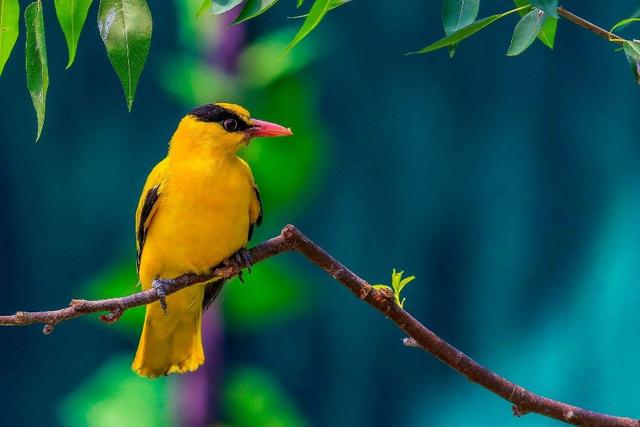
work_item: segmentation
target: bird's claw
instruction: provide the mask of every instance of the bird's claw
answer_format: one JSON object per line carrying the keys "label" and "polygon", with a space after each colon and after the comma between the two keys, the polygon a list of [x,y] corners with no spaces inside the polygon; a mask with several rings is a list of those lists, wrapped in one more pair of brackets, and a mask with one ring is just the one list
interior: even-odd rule
{"label": "bird's claw", "polygon": [[237,276],[240,281],[244,283],[243,273],[242,269],[247,269],[248,272],[251,273],[252,260],[249,251],[244,248],[241,248],[224,262],[225,266],[233,268],[237,272]]}
{"label": "bird's claw", "polygon": [[165,315],[168,315],[167,305],[166,298],[166,284],[159,279],[155,279],[152,284],[153,287],[157,295],[158,295],[160,304],[163,310]]}

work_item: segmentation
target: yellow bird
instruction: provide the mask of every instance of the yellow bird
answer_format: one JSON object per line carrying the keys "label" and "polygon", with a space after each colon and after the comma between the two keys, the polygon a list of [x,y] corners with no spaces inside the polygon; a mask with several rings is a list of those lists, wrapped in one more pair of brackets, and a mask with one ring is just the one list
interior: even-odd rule
{"label": "yellow bird", "polygon": [[[270,137],[292,135],[291,130],[276,124],[251,118],[248,111],[234,104],[218,103],[204,105],[194,109],[182,119],[171,140],[167,157],[155,166],[147,179],[136,212],[137,264],[139,279],[144,290],[151,288],[156,278],[170,279],[188,273],[204,273],[235,254],[245,261],[242,267],[250,265],[245,248],[255,225],[261,224],[262,208],[258,190],[248,164],[236,155],[237,150],[251,141],[255,137]],[[223,282],[219,280],[190,287],[165,297],[168,308],[166,314],[160,302],[147,305],[144,327],[132,368],[138,374],[151,377],[196,370],[205,360],[201,338],[201,325],[202,313],[215,298],[222,287]],[[156,289],[159,295],[163,296],[163,289]]]}

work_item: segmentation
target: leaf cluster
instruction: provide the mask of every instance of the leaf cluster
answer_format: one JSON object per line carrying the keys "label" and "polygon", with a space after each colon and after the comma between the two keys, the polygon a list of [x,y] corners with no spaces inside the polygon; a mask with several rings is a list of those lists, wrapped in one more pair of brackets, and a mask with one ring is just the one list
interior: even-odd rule
{"label": "leaf cluster", "polygon": [[[276,4],[279,0],[203,0],[198,12],[198,16],[207,11],[216,14],[222,14],[244,3],[243,7],[232,24],[238,24],[249,20],[258,17]],[[295,17],[293,18],[305,18],[301,27],[285,49],[284,56],[315,29],[329,11],[345,4],[353,0],[314,0],[309,13]],[[304,0],[297,0],[297,7],[299,8],[304,4]]]}
{"label": "leaf cluster", "polygon": [[411,54],[421,54],[435,51],[447,47],[452,57],[458,43],[482,30],[492,24],[512,14],[519,13],[521,17],[514,29],[510,45],[507,51],[507,56],[516,56],[525,51],[537,38],[548,47],[553,49],[558,21],[557,8],[557,0],[546,1],[542,0],[533,1],[521,0],[514,0],[516,8],[497,14],[477,19],[480,7],[480,0],[444,0],[442,10],[442,22],[445,33],[445,37]]}
{"label": "leaf cluster", "polygon": [[[149,51],[152,31],[152,17],[146,0],[99,0],[97,25],[109,59],[122,83],[128,108],[131,109],[137,85]],[[40,137],[45,120],[46,100],[49,83],[49,75],[44,22],[44,6],[42,0],[36,0],[27,6],[24,12],[26,38],[25,53],[25,62],[27,85],[37,117],[37,130],[36,141]],[[93,0],[54,0],[54,6],[58,22],[65,38],[68,50],[67,70],[73,65],[80,36]],[[0,76],[16,42],[20,29],[19,23],[20,7],[18,0],[0,0]]]}
{"label": "leaf cluster", "polygon": [[[152,16],[147,0],[98,0],[97,26],[108,57],[122,85],[128,110],[132,108],[137,86],[150,50],[153,24]],[[45,119],[47,93],[49,86],[49,74],[44,23],[44,6],[42,0],[35,0],[24,10],[24,18],[26,38],[25,61],[27,83],[37,118],[36,142],[40,137]],[[67,70],[74,64],[78,43],[93,0],[53,0],[58,22],[66,41],[68,52]],[[0,0],[0,76],[14,48],[20,32],[20,0]],[[233,24],[245,22],[262,14],[275,5],[278,0],[204,0],[199,8],[198,15],[208,11],[215,14],[225,13],[238,6],[243,6]],[[304,22],[284,51],[285,55],[316,28],[329,11],[347,3],[352,0],[314,0],[308,13],[296,18],[304,18]],[[304,0],[297,0],[297,7],[304,5]]]}
{"label": "leaf cluster", "polygon": [[403,309],[406,298],[401,297],[401,294],[406,285],[414,280],[415,280],[415,276],[411,276],[403,278],[404,271],[397,272],[395,268],[392,271],[391,282],[391,286],[383,284],[372,285],[373,288],[378,289],[387,289],[393,292],[395,303]]}
{"label": "leaf cluster", "polygon": [[[442,24],[446,36],[419,50],[408,54],[420,54],[432,52],[447,47],[452,58],[459,43],[501,19],[516,13],[520,14],[520,19],[515,26],[510,44],[506,52],[506,56],[516,56],[521,54],[533,44],[536,38],[549,48],[553,50],[555,40],[559,16],[558,0],[514,0],[515,8],[479,19],[480,0],[443,0],[442,11]],[[633,16],[619,21],[607,32],[609,41],[622,45],[621,49],[625,54],[636,81],[640,84],[640,40],[628,40],[614,35],[612,31],[620,29],[632,23],[640,22],[640,8]],[[600,29],[599,35],[606,34],[604,30]]]}

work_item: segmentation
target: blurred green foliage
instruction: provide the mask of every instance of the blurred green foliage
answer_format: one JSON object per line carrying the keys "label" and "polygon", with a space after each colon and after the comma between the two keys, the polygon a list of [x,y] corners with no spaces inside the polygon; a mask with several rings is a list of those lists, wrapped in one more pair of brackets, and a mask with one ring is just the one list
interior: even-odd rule
{"label": "blurred green foliage", "polygon": [[[95,276],[81,287],[82,291],[87,293],[89,299],[102,299],[128,295],[141,290],[139,285],[135,264],[131,259],[124,261],[117,261]],[[143,323],[145,312],[145,307],[136,307],[125,311],[118,321],[110,325],[110,329],[114,329],[136,337],[140,334]],[[98,316],[88,316],[86,317],[96,322],[100,321]]]}
{"label": "blurred green foliage", "polygon": [[245,331],[259,332],[261,329],[270,327],[273,323],[288,321],[304,313],[308,313],[311,304],[306,274],[283,260],[274,259],[254,265],[250,274],[245,274],[246,283],[242,283],[236,279],[225,285],[222,306],[225,320],[230,332]]}
{"label": "blurred green foliage", "polygon": [[271,375],[263,370],[247,367],[243,367],[235,370],[228,380],[223,395],[223,402],[231,427],[304,427],[309,425],[303,418],[285,391]]}
{"label": "blurred green foliage", "polygon": [[101,367],[83,384],[66,397],[61,404],[60,417],[61,424],[66,427],[159,427],[175,425],[175,418],[171,410],[170,397],[167,378],[162,378],[152,381],[138,376],[130,370],[131,355],[127,354],[110,356],[106,363]]}

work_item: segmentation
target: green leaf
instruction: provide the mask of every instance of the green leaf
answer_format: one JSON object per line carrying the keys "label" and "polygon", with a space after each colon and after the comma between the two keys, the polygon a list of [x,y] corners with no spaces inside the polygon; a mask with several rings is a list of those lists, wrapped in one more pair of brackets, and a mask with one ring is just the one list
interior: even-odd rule
{"label": "green leaf", "polygon": [[330,11],[344,5],[353,1],[354,0],[331,0],[331,2],[328,10]]}
{"label": "green leaf", "polygon": [[285,50],[283,56],[289,52],[317,26],[322,20],[330,8],[332,3],[332,0],[315,0],[315,1],[311,9],[302,26],[294,38],[289,44]]}
{"label": "green leaf", "polygon": [[25,11],[26,37],[26,70],[27,84],[37,116],[38,123],[36,141],[40,138],[45,118],[46,97],[49,83],[48,69],[44,27],[42,3],[39,0],[30,4]]}
{"label": "green leaf", "polygon": [[415,280],[415,276],[410,276],[405,278],[400,281],[398,287],[397,285],[398,293],[400,293],[407,284],[414,280]]}
{"label": "green leaf", "polygon": [[623,48],[632,72],[635,78],[637,83],[640,84],[640,43],[633,41],[624,41]]}
{"label": "green leaf", "polygon": [[106,48],[109,59],[122,83],[129,112],[133,102],[138,82],[146,61],[150,46],[152,30],[152,18],[146,0],[101,0],[98,13],[98,26],[100,34]]}
{"label": "green leaf", "polygon": [[[609,31],[611,34],[615,30],[634,22],[639,22],[640,18],[636,17],[630,17],[632,18],[627,18],[620,21],[615,24]],[[613,37],[610,33],[610,38],[614,38]]]}
{"label": "green leaf", "polygon": [[[331,0],[331,4],[329,7],[328,11],[330,11],[344,5],[353,1],[354,0]],[[299,15],[288,17],[288,19],[294,19],[305,18],[310,15],[308,13],[306,14]]]}
{"label": "green leaf", "polygon": [[557,7],[558,9],[558,0],[531,0],[531,5],[535,7],[544,11],[548,15],[555,18],[558,18]]}
{"label": "green leaf", "polygon": [[54,2],[58,20],[64,34],[68,48],[68,63],[66,69],[70,68],[74,61],[76,53],[79,38],[89,10],[93,0],[55,0]]}
{"label": "green leaf", "polygon": [[0,0],[0,76],[2,73],[5,65],[11,53],[19,35],[19,22],[20,8],[18,0]]}
{"label": "green leaf", "polygon": [[[475,22],[478,14],[480,1],[478,0],[444,0],[442,11],[442,20],[444,31],[447,36]],[[449,46],[449,54],[452,59],[454,55],[457,47],[456,44]]]}
{"label": "green leaf", "polygon": [[233,22],[233,24],[237,24],[254,18],[260,15],[276,4],[278,0],[248,0],[239,14]]}
{"label": "green leaf", "polygon": [[511,42],[506,56],[514,56],[518,55],[528,48],[535,40],[541,30],[545,17],[545,13],[539,9],[535,8],[521,18],[515,27]]}
{"label": "green leaf", "polygon": [[213,0],[209,2],[212,3],[210,10],[214,14],[221,14],[226,12],[232,9],[244,1],[245,0]]}
{"label": "green leaf", "polygon": [[556,31],[557,31],[558,19],[550,16],[546,15],[544,20],[540,31],[538,37],[542,42],[544,44],[551,49],[553,49],[555,41]]}
{"label": "green leaf", "polygon": [[304,2],[304,0],[297,0],[297,4],[296,7],[298,8],[302,6]]}
{"label": "green leaf", "polygon": [[[551,49],[553,49],[555,41],[556,31],[557,31],[558,19],[545,14],[545,18],[542,25],[541,29],[538,35],[538,39],[544,44]],[[530,6],[529,0],[514,0],[515,5],[518,7],[526,6]],[[524,9],[519,12],[521,16],[526,15],[529,11],[526,9]]]}
{"label": "green leaf", "polygon": [[529,7],[530,6],[524,6],[522,7],[516,8],[503,13],[490,16],[477,21],[419,50],[414,52],[410,52],[407,54],[421,54],[430,52],[453,45],[471,36],[498,20],[504,17]]}
{"label": "green leaf", "polygon": [[444,0],[442,11],[442,20],[444,31],[447,36],[475,22],[479,10],[480,0]]}
{"label": "green leaf", "polygon": [[395,268],[392,271],[391,286],[380,284],[371,286],[377,290],[387,289],[393,292],[395,302],[399,307],[403,308],[406,298],[401,298],[401,294],[405,286],[409,283],[415,280],[415,276],[411,276],[403,278],[404,271],[397,272]]}
{"label": "green leaf", "polygon": [[410,276],[403,279],[402,277],[405,271],[396,272],[395,267],[392,272],[392,287],[396,304],[403,308],[406,298],[401,298],[401,294],[404,287],[409,283],[414,280],[415,280],[415,276]]}

